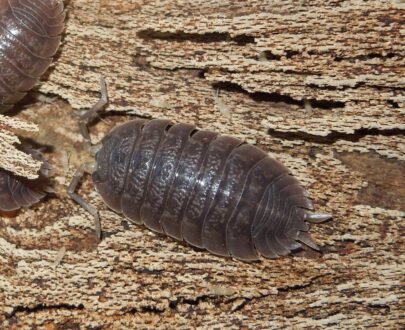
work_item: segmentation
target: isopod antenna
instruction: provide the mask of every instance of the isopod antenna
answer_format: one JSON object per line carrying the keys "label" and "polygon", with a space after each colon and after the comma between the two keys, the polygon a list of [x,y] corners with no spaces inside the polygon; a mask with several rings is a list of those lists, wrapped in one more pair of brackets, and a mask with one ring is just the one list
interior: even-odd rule
{"label": "isopod antenna", "polygon": [[[96,235],[98,239],[101,239],[101,225],[98,210],[86,201],[81,196],[76,193],[76,188],[85,174],[92,174],[95,169],[95,161],[84,163],[77,169],[67,189],[67,195],[87,211],[94,217]],[[97,116],[98,111],[102,111],[108,102],[108,99],[106,83],[104,78],[100,76],[100,89],[101,95],[99,101],[90,109],[80,116],[79,123],[80,132],[83,137],[86,148],[92,153],[94,153],[94,151],[87,125],[93,121]],[[95,149],[97,149],[96,145]]]}

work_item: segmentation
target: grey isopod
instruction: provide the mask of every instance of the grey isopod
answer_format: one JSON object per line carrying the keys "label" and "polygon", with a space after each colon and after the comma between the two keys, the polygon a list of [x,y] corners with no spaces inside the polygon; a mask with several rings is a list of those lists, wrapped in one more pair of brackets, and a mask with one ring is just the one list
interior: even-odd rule
{"label": "grey isopod", "polygon": [[[100,226],[97,210],[75,193],[75,188],[85,172],[92,173],[93,184],[104,201],[111,209],[137,224],[142,224],[156,232],[165,234],[221,256],[230,256],[245,261],[256,260],[261,256],[271,258],[289,254],[292,250],[300,248],[302,244],[318,249],[308,233],[309,227],[308,222],[321,222],[329,219],[331,215],[312,213],[313,206],[306,191],[284,166],[259,148],[232,137],[219,135],[210,131],[198,130],[191,124],[174,124],[168,120],[151,120],[135,119],[116,127],[103,138],[101,146],[96,154],[96,162],[82,165],[77,171],[68,189],[69,195],[95,216],[97,232],[100,236]],[[102,79],[102,98],[93,108],[82,116],[80,124],[81,131],[88,144],[90,140],[86,125],[107,102],[106,86]]]}
{"label": "grey isopod", "polygon": [[50,165],[43,157],[41,153],[29,146],[25,146],[25,151],[33,156],[33,158],[42,161],[41,168],[39,172],[39,178],[35,180],[30,180],[19,177],[12,173],[3,169],[0,169],[0,211],[8,212],[17,210],[23,207],[28,207],[38,202],[46,195],[46,191],[50,189],[46,187],[47,183],[47,179],[49,175]]}
{"label": "grey isopod", "polygon": [[60,35],[64,27],[65,14],[62,1],[58,0],[0,0],[0,113],[7,111],[17,102],[22,99],[31,88],[35,85],[39,78],[47,69],[51,63],[52,59],[58,48],[60,43],[61,37]]}

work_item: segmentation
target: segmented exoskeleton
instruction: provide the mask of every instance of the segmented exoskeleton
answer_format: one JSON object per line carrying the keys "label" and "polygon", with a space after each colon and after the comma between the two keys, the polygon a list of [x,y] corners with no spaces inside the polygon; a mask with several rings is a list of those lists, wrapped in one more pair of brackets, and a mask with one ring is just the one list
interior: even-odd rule
{"label": "segmented exoskeleton", "polygon": [[23,98],[27,92],[35,85],[39,78],[47,69],[52,62],[52,58],[56,52],[59,46],[61,37],[60,35],[64,27],[64,22],[65,14],[62,1],[58,0],[0,0],[0,113],[4,112],[11,108],[14,104]]}
{"label": "segmented exoskeleton", "polygon": [[39,178],[35,180],[29,180],[25,178],[19,177],[12,173],[3,169],[0,169],[0,211],[14,211],[23,207],[28,207],[40,201],[46,194],[45,190],[48,190],[47,183],[47,179],[49,175],[50,166],[48,162],[45,160],[40,152],[29,147],[25,147],[25,151],[33,156],[33,158],[42,161],[41,168],[39,174]]}
{"label": "segmented exoskeleton", "polygon": [[[82,166],[78,171],[69,188],[70,195],[97,217],[97,211],[73,192],[85,169],[91,172],[95,188],[109,207],[137,224],[142,224],[154,231],[162,233],[222,256],[230,256],[243,260],[257,260],[260,255],[269,258],[286,255],[303,244],[318,249],[308,234],[309,227],[308,222],[318,222],[330,219],[330,215],[310,213],[313,207],[306,191],[282,164],[260,149],[233,137],[219,135],[209,131],[198,130],[191,124],[174,124],[168,120],[150,120],[136,119],[118,126],[103,138],[101,147],[96,156],[96,164],[92,166]],[[103,100],[83,117],[81,127],[87,142],[90,138],[84,127],[87,120],[93,118],[95,113],[107,101],[104,93]]]}

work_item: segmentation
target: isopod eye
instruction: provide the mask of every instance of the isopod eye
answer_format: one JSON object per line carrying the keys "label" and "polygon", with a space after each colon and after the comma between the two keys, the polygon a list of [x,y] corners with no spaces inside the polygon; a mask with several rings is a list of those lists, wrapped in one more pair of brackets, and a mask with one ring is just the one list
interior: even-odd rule
{"label": "isopod eye", "polygon": [[100,150],[96,152],[95,157],[96,162],[98,162],[100,155],[99,157],[100,151]]}
{"label": "isopod eye", "polygon": [[103,181],[106,181],[102,179],[98,170],[98,168],[94,173],[93,171],[92,178],[94,184],[105,182]]}
{"label": "isopod eye", "polygon": [[94,182],[103,182],[106,180],[108,173],[108,168],[107,166],[103,166],[106,162],[105,155],[102,151],[98,151],[95,157],[97,166],[96,167],[96,171],[94,171],[92,177]]}

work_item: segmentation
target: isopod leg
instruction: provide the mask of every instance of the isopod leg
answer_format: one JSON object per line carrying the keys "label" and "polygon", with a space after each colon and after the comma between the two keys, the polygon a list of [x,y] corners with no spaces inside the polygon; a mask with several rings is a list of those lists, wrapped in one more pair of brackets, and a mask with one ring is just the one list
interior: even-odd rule
{"label": "isopod leg", "polygon": [[97,117],[97,112],[103,109],[106,104],[107,104],[108,100],[107,89],[105,79],[102,77],[100,77],[100,93],[101,93],[99,101],[89,110],[82,115],[79,120],[79,125],[80,131],[84,139],[86,146],[90,149],[92,144],[87,125],[93,120]]}
{"label": "isopod leg", "polygon": [[307,232],[299,231],[298,235],[296,239],[298,241],[304,244],[317,251],[321,251],[320,250],[318,246]]}
{"label": "isopod leg", "polygon": [[97,209],[91,205],[75,192],[78,185],[85,173],[92,173],[94,169],[94,163],[85,163],[80,166],[76,171],[73,177],[67,190],[68,195],[77,203],[82,207],[94,217],[96,235],[98,239],[101,239],[101,226],[99,217]]}

